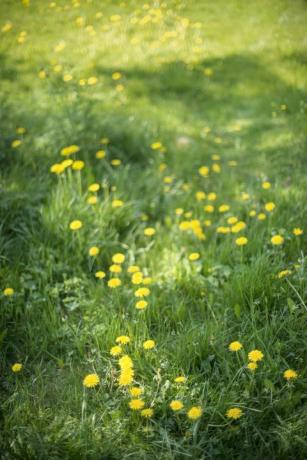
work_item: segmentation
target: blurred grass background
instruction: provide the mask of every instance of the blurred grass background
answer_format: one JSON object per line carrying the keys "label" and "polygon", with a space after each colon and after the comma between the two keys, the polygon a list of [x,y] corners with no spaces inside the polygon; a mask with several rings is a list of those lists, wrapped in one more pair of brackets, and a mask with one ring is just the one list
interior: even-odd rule
{"label": "blurred grass background", "polygon": [[[2,288],[10,286],[15,290],[13,298],[1,298],[1,445],[4,458],[202,459],[245,458],[306,458],[304,430],[305,294],[305,236],[296,239],[290,232],[306,223],[306,3],[302,1],[170,1],[149,3],[137,1],[38,1],[23,2],[2,0],[0,7],[1,28],[0,55],[0,163],[1,167],[0,234]],[[116,386],[116,364],[108,353],[116,337],[124,332],[134,337],[130,348],[139,382],[144,386],[148,404],[154,403],[155,417],[147,422],[128,412],[126,395]],[[96,269],[107,269],[115,252],[124,252],[130,264],[136,263],[153,281],[149,308],[142,313],[134,309],[133,287],[123,274],[123,287],[113,292],[94,276]],[[81,146],[77,158],[86,162],[84,170],[54,177],[49,167],[60,160],[60,150],[71,143]],[[226,350],[229,343],[238,338],[247,350],[259,347],[266,356],[253,377],[245,368],[246,356],[237,359]],[[204,242],[181,231],[175,209],[182,208],[201,221],[211,219]],[[205,408],[203,418],[195,424],[169,413],[168,402],[176,396]],[[215,233],[231,214],[246,222],[249,242],[243,251],[235,246],[233,236]],[[200,190],[217,193],[217,205],[230,204],[230,213],[205,215],[194,194]],[[103,383],[97,392],[83,393],[82,378],[94,368],[101,376]],[[214,155],[220,156],[221,173],[205,179],[198,175],[199,166],[215,164]],[[235,425],[224,419],[227,407],[238,404],[244,409],[244,417]],[[250,217],[250,209],[261,213],[265,202],[273,201],[278,208],[263,221]],[[95,181],[101,185],[97,206],[87,204],[87,186]],[[300,372],[294,386],[284,384],[282,373],[288,366]],[[158,347],[148,358],[139,348],[144,339],[153,337]],[[171,383],[180,372],[188,376],[188,384],[179,395]],[[272,248],[269,237],[276,232],[284,235],[286,242],[282,248]],[[73,235],[68,225],[74,218],[83,220],[83,230]],[[25,365],[22,374],[13,376],[9,366],[18,360]],[[289,267],[294,275],[288,280],[275,280],[278,272]],[[88,256],[88,249],[97,244],[102,252],[94,262]],[[155,226],[156,236],[150,242],[142,233],[146,226]],[[188,254],[199,251],[202,261],[191,265]],[[161,141],[166,151],[152,151],[151,143]],[[124,207],[112,209],[112,199],[123,199]],[[106,158],[98,161],[94,153],[105,148]],[[273,184],[268,192],[260,184],[267,179]],[[114,158],[123,162],[118,168],[111,165]],[[19,148],[12,148],[13,140],[22,140]],[[15,132],[20,126],[26,129],[25,135]],[[110,139],[107,145],[101,143],[102,138]]]}

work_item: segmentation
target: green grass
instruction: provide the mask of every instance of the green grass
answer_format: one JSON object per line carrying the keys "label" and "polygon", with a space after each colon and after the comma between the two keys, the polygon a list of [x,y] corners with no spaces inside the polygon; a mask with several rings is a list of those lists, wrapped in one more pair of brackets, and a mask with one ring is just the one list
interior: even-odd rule
{"label": "green grass", "polygon": [[[10,0],[2,0],[0,7],[1,28],[10,21],[12,30],[0,32],[1,125],[0,136],[1,195],[0,200],[0,261],[1,291],[10,286],[15,290],[10,298],[1,293],[0,326],[1,450],[3,459],[288,459],[306,459],[307,452],[305,433],[306,355],[306,178],[306,2],[285,0],[243,2],[238,0],[142,2],[138,1],[58,0],[53,8],[50,1],[31,0],[29,8]],[[131,343],[124,348],[134,362],[135,383],[143,387],[146,407],[152,407],[155,413],[149,420],[129,409],[129,390],[118,386],[119,365],[109,352],[119,335],[130,335]],[[138,265],[145,276],[152,278],[147,310],[137,311],[131,275],[127,273],[128,265]],[[50,166],[63,160],[60,149],[73,143],[81,147],[73,157],[86,162],[81,173],[67,168],[63,174],[50,174]],[[107,287],[114,253],[126,254],[119,289]],[[239,233],[220,234],[216,232],[232,215],[247,224]],[[198,220],[206,240],[180,228],[181,221]],[[259,349],[265,356],[254,373],[247,368],[249,351]],[[83,388],[83,378],[90,373],[98,373],[101,383],[94,389]],[[97,205],[87,204],[89,184],[100,183]],[[188,420],[187,411],[193,406],[201,406],[204,414],[196,421]],[[240,419],[232,422],[224,414],[234,406],[244,411]],[[210,191],[217,194],[214,213],[204,212]],[[185,408],[176,415],[168,406],[173,399],[181,399]],[[287,382],[282,375],[289,368],[299,373],[296,380]],[[234,354],[228,350],[229,343],[239,340],[244,348]],[[277,233],[285,237],[282,246],[273,246],[270,238]],[[142,349],[142,342],[152,338],[157,346],[148,352]],[[68,224],[79,218],[83,228],[73,233]],[[94,259],[87,254],[90,247],[99,246],[100,254]],[[249,238],[246,246],[238,247],[234,241],[241,236]],[[79,80],[97,77],[96,85],[81,85]],[[153,151],[151,143],[160,141],[167,151]],[[206,179],[197,171],[204,164],[211,169]],[[10,367],[17,362],[24,364],[20,373],[13,373]],[[153,237],[143,236],[146,226],[157,229]],[[184,385],[173,383],[178,374],[188,377]],[[94,153],[104,147],[107,158],[98,160]],[[108,273],[104,281],[95,279],[97,269]],[[125,202],[121,208],[111,208],[114,198]],[[231,210],[221,214],[217,207],[227,203]],[[200,190],[208,196],[200,202],[194,196]],[[274,201],[276,208],[268,213],[263,206]],[[188,259],[193,251],[201,255],[194,263]],[[285,268],[292,273],[282,279],[277,276]],[[296,226],[305,230],[302,236],[292,234]],[[21,32],[27,31],[24,43],[17,43]],[[123,74],[119,81],[111,79],[114,71]],[[212,172],[213,163],[221,166],[221,173]],[[267,179],[272,185],[268,191],[261,187]],[[11,148],[15,139],[23,140],[19,147]],[[121,166],[112,166],[112,159],[121,159]],[[100,144],[105,136],[111,140],[107,146]],[[175,209],[182,208],[187,215],[177,215]],[[17,134],[18,127],[26,128],[26,134]],[[164,182],[165,176],[174,178],[170,185]],[[76,18],[84,17],[84,24],[77,25]],[[64,42],[64,49],[56,51],[57,44]],[[121,21],[110,20],[119,13]],[[73,78],[64,83],[64,74]],[[257,219],[264,212],[265,220]]]}

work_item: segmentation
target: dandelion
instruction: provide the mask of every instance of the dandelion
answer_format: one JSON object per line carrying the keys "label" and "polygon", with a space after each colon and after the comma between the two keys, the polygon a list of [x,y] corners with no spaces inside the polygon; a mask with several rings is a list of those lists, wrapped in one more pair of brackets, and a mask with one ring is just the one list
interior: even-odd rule
{"label": "dandelion", "polygon": [[248,239],[245,237],[244,236],[237,238],[235,241],[236,245],[239,246],[243,246],[247,244],[248,243]]}
{"label": "dandelion", "polygon": [[88,187],[88,191],[91,192],[95,192],[99,191],[100,187],[100,185],[98,183],[94,183],[92,184]]}
{"label": "dandelion", "polygon": [[118,278],[111,278],[108,282],[108,286],[111,288],[116,288],[120,286],[121,286],[122,283],[120,279]]}
{"label": "dandelion", "polygon": [[131,401],[129,403],[129,407],[133,410],[139,410],[143,409],[143,408],[145,404],[143,400],[141,399],[131,399]]}
{"label": "dandelion", "polygon": [[101,159],[105,158],[106,154],[105,150],[100,149],[102,150],[98,150],[95,155],[97,159]]}
{"label": "dandelion", "polygon": [[263,353],[259,350],[255,349],[248,353],[248,357],[249,361],[255,362],[255,363],[262,360],[264,356]]}
{"label": "dandelion", "polygon": [[257,219],[261,221],[261,220],[265,220],[266,219],[266,215],[263,213],[259,213],[257,217]]}
{"label": "dandelion", "polygon": [[102,271],[98,271],[95,273],[95,277],[99,279],[101,279],[105,278],[106,274],[106,273]]}
{"label": "dandelion", "polygon": [[162,148],[163,146],[163,144],[161,142],[157,141],[155,143],[154,141],[151,145],[151,149],[154,150],[158,150]]}
{"label": "dandelion", "polygon": [[201,417],[202,413],[203,412],[201,407],[197,406],[193,406],[187,413],[188,418],[192,420],[196,420]]}
{"label": "dandelion", "polygon": [[114,72],[112,75],[112,79],[115,81],[117,81],[122,78],[122,74],[119,72]]}
{"label": "dandelion", "polygon": [[135,274],[134,272],[131,278],[132,283],[137,285],[142,283],[143,281],[143,274],[140,272],[136,272]]}
{"label": "dandelion", "polygon": [[50,169],[50,172],[57,174],[61,174],[65,169],[64,165],[60,163],[55,163],[57,164],[53,164]]}
{"label": "dandelion", "polygon": [[118,208],[123,206],[124,202],[122,200],[116,199],[114,200],[112,200],[111,206],[114,208]]}
{"label": "dandelion", "polygon": [[83,385],[88,388],[92,388],[98,385],[100,381],[100,380],[99,376],[95,373],[93,374],[88,374],[83,380]]}
{"label": "dandelion", "polygon": [[238,341],[234,341],[230,343],[228,348],[229,348],[230,351],[234,352],[239,351],[243,347],[241,343]]}
{"label": "dandelion", "polygon": [[207,206],[203,206],[205,207],[203,208],[205,212],[209,213],[213,213],[214,211],[214,206],[212,205],[205,205]]}
{"label": "dandelion", "polygon": [[13,148],[17,148],[21,145],[22,141],[17,139],[17,140],[12,141],[11,146]]}
{"label": "dandelion", "polygon": [[145,340],[147,341],[143,342],[143,347],[145,350],[149,350],[154,348],[155,346],[155,341],[153,340]]}
{"label": "dandelion", "polygon": [[11,368],[12,372],[17,373],[21,371],[23,367],[24,366],[20,363],[14,363]]}
{"label": "dandelion", "polygon": [[220,213],[222,213],[227,212],[230,208],[230,206],[225,204],[224,204],[220,206],[219,207],[218,209]]}
{"label": "dandelion", "polygon": [[262,183],[262,188],[266,190],[271,188],[271,183],[268,181],[266,181]]}
{"label": "dandelion", "polygon": [[122,271],[122,269],[120,265],[116,264],[112,264],[109,268],[110,272],[115,273],[121,273]]}
{"label": "dandelion", "polygon": [[112,161],[111,159],[111,164],[114,166],[120,166],[121,164],[121,160],[119,159],[113,159]]}
{"label": "dandelion", "polygon": [[227,223],[231,225],[233,225],[237,223],[238,221],[239,220],[235,217],[230,217],[227,219]]}
{"label": "dandelion", "polygon": [[89,251],[89,255],[93,257],[98,255],[100,251],[100,249],[98,247],[94,246],[90,248]]}
{"label": "dandelion", "polygon": [[296,371],[291,369],[287,369],[289,370],[284,371],[283,376],[287,381],[292,380],[293,380],[297,379],[298,375]]}
{"label": "dandelion", "polygon": [[293,233],[295,236],[299,236],[303,234],[303,229],[299,228],[295,228],[293,229]]}
{"label": "dandelion", "polygon": [[155,229],[151,227],[148,227],[144,229],[144,235],[147,236],[152,236],[154,235],[156,231]]}
{"label": "dandelion", "polygon": [[179,376],[175,378],[174,381],[176,383],[185,383],[187,380],[188,379],[184,376]]}
{"label": "dandelion", "polygon": [[130,369],[122,369],[119,379],[119,385],[122,386],[127,386],[132,384],[134,376],[134,372],[132,368],[128,368]]}
{"label": "dandelion", "polygon": [[72,167],[73,170],[79,171],[83,169],[85,165],[84,161],[78,160],[77,160],[73,162]]}
{"label": "dandelion", "polygon": [[9,297],[13,295],[14,293],[14,289],[10,287],[8,287],[3,290],[3,294],[4,296]]}
{"label": "dandelion", "polygon": [[265,204],[265,210],[269,212],[273,211],[275,209],[276,205],[272,202],[269,202]]}
{"label": "dandelion", "polygon": [[280,235],[276,235],[271,238],[271,243],[274,245],[279,245],[283,244],[284,240],[284,238]]}
{"label": "dandelion", "polygon": [[82,226],[82,221],[78,220],[73,220],[70,224],[70,229],[74,231],[75,231],[81,228]]}
{"label": "dandelion", "polygon": [[147,408],[142,410],[141,411],[141,416],[145,418],[149,418],[152,417],[154,412],[153,409],[149,408]]}
{"label": "dandelion", "polygon": [[91,196],[87,199],[87,203],[93,205],[97,204],[98,200],[97,196],[93,196],[95,195]]}
{"label": "dandelion", "polygon": [[240,418],[243,414],[242,410],[239,408],[230,408],[226,413],[226,417],[232,419],[236,420]]}
{"label": "dandelion", "polygon": [[65,159],[67,160],[62,161],[61,164],[63,167],[65,169],[72,165],[73,161],[74,160],[69,159]]}
{"label": "dandelion", "polygon": [[277,278],[281,279],[282,278],[291,274],[291,271],[287,269],[285,270],[280,271],[277,275]]}
{"label": "dandelion", "polygon": [[201,166],[203,167],[200,167],[198,171],[201,176],[203,177],[207,177],[209,174],[209,167],[205,166]]}
{"label": "dandelion", "polygon": [[112,262],[115,264],[122,264],[125,260],[125,255],[121,253],[117,253],[112,256]]}
{"label": "dandelion", "polygon": [[143,310],[146,309],[147,305],[148,307],[148,302],[144,300],[141,300],[137,302],[135,306],[135,308],[139,310]]}
{"label": "dandelion", "polygon": [[135,292],[135,296],[138,297],[147,297],[150,293],[150,289],[145,287],[144,287],[137,289]]}
{"label": "dandelion", "polygon": [[113,346],[110,350],[111,357],[112,356],[117,356],[122,353],[122,349],[121,346],[117,345],[115,346]]}
{"label": "dandelion", "polygon": [[197,191],[199,192],[196,192],[195,197],[197,201],[201,201],[205,199],[206,197],[206,196],[205,192],[201,191]]}
{"label": "dandelion", "polygon": [[72,80],[73,78],[71,74],[65,74],[63,77],[63,81],[66,82],[68,82]]}
{"label": "dandelion", "polygon": [[178,411],[181,410],[184,406],[182,402],[179,400],[174,400],[169,404],[170,408],[174,411]]}
{"label": "dandelion", "polygon": [[87,82],[89,86],[90,85],[94,85],[98,82],[98,78],[94,76],[93,77],[89,77]]}
{"label": "dandelion", "polygon": [[258,366],[256,362],[250,362],[247,364],[247,368],[251,371],[255,371],[256,370]]}
{"label": "dandelion", "polygon": [[191,253],[189,256],[189,260],[191,261],[195,261],[199,259],[200,258],[200,254],[195,252],[196,253]]}
{"label": "dandelion", "polygon": [[139,267],[135,265],[132,265],[128,267],[127,271],[128,273],[132,273],[139,272],[140,271]]}
{"label": "dandelion", "polygon": [[134,398],[136,398],[140,396],[143,392],[143,389],[138,387],[131,387],[129,390],[130,395]]}
{"label": "dandelion", "polygon": [[77,145],[72,145],[62,148],[61,152],[60,152],[62,156],[67,156],[71,155],[80,151],[80,147]]}
{"label": "dandelion", "polygon": [[130,343],[131,340],[129,336],[123,335],[122,336],[118,336],[115,341],[117,342],[115,343],[119,343],[124,345]]}

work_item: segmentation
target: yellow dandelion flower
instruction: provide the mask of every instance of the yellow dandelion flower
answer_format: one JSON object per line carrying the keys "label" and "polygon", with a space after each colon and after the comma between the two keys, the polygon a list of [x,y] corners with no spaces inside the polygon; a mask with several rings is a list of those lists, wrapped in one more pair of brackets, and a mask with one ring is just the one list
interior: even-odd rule
{"label": "yellow dandelion flower", "polygon": [[18,139],[17,139],[13,141],[12,140],[11,147],[13,148],[17,148],[21,145],[22,141]]}
{"label": "yellow dandelion flower", "polygon": [[203,191],[199,191],[195,193],[195,197],[197,201],[201,201],[205,199],[206,197],[205,191],[204,193]]}
{"label": "yellow dandelion flower", "polygon": [[95,277],[99,279],[101,279],[105,278],[106,274],[106,273],[102,271],[98,271],[95,273]]}
{"label": "yellow dandelion flower", "polygon": [[97,196],[93,195],[89,197],[88,196],[87,202],[88,204],[93,205],[97,204],[98,200]]}
{"label": "yellow dandelion flower", "polygon": [[132,273],[139,272],[140,271],[139,267],[135,265],[132,265],[128,267],[127,271],[128,273]]}
{"label": "yellow dandelion flower", "polygon": [[131,401],[129,403],[129,407],[133,410],[139,410],[143,409],[143,408],[145,404],[143,400],[141,399],[131,399]]}
{"label": "yellow dandelion flower", "polygon": [[122,353],[122,348],[118,345],[114,346],[110,349],[110,352],[111,356],[117,356]]}
{"label": "yellow dandelion flower", "polygon": [[137,285],[142,283],[143,281],[143,274],[140,272],[137,272],[133,273],[133,274],[131,278],[132,283]]}
{"label": "yellow dandelion flower", "polygon": [[154,150],[158,150],[162,148],[163,146],[163,144],[159,141],[155,141],[157,142],[153,142],[151,145],[151,149]]}
{"label": "yellow dandelion flower", "polygon": [[249,362],[247,365],[247,367],[250,371],[254,371],[256,370],[258,366],[257,363],[253,362]]}
{"label": "yellow dandelion flower", "polygon": [[217,198],[217,194],[215,192],[211,192],[207,195],[209,196],[207,197],[209,201],[215,201]]}
{"label": "yellow dandelion flower", "polygon": [[192,420],[196,420],[201,417],[202,413],[203,412],[201,407],[197,406],[193,406],[187,413],[188,418]]}
{"label": "yellow dandelion flower", "polygon": [[209,167],[205,166],[201,166],[203,167],[200,167],[198,171],[201,176],[203,177],[207,177],[209,174]]}
{"label": "yellow dandelion flower", "polygon": [[80,229],[82,226],[82,221],[78,220],[73,220],[70,224],[70,229],[74,231]]}
{"label": "yellow dandelion flower", "polygon": [[9,297],[13,295],[14,293],[14,289],[10,287],[8,287],[3,290],[3,295]]}
{"label": "yellow dandelion flower", "polygon": [[122,74],[119,72],[114,72],[112,75],[112,79],[116,81],[117,81],[122,78]]}
{"label": "yellow dandelion flower", "polygon": [[125,255],[121,253],[117,253],[112,256],[112,262],[115,264],[122,264],[125,260]]}
{"label": "yellow dandelion flower", "polygon": [[174,381],[176,383],[185,383],[187,380],[188,379],[184,376],[179,376],[175,378]]}
{"label": "yellow dandelion flower", "polygon": [[130,343],[131,340],[129,336],[123,335],[122,336],[118,336],[115,341],[117,342],[115,343],[126,344]]}
{"label": "yellow dandelion flower", "polygon": [[121,286],[122,283],[120,279],[118,278],[111,278],[108,282],[108,286],[111,288],[116,288],[120,286]]}
{"label": "yellow dandelion flower", "polygon": [[271,188],[271,183],[267,181],[266,181],[262,183],[262,188],[266,190]]}
{"label": "yellow dandelion flower", "polygon": [[138,300],[140,301],[136,302],[135,307],[136,309],[140,310],[144,310],[148,306],[148,302],[144,300]]}
{"label": "yellow dandelion flower", "polygon": [[14,363],[11,368],[12,372],[17,373],[21,371],[23,367],[24,366],[20,363]]}
{"label": "yellow dandelion flower", "polygon": [[191,253],[189,256],[189,260],[191,261],[195,261],[199,259],[200,258],[200,254],[198,253]]}
{"label": "yellow dandelion flower", "polygon": [[111,206],[114,208],[118,208],[123,206],[124,204],[124,202],[123,201],[118,199],[113,199],[115,200],[112,200]]}
{"label": "yellow dandelion flower", "polygon": [[89,251],[89,255],[93,257],[98,255],[100,251],[100,249],[98,247],[94,246],[90,248]]}
{"label": "yellow dandelion flower", "polygon": [[71,155],[80,151],[80,147],[77,145],[72,145],[62,148],[61,152],[60,152],[62,156],[67,156]]}
{"label": "yellow dandelion flower", "polygon": [[293,229],[293,233],[295,236],[299,236],[303,234],[303,229],[299,228],[295,228]]}
{"label": "yellow dandelion flower", "polygon": [[78,171],[82,170],[85,166],[85,165],[84,161],[79,160],[75,160],[72,165],[72,169]]}
{"label": "yellow dandelion flower", "polygon": [[287,270],[283,270],[281,271],[277,274],[277,278],[281,279],[282,278],[291,274],[291,271],[286,269]]}
{"label": "yellow dandelion flower", "polygon": [[72,165],[73,161],[74,160],[68,159],[64,160],[61,163],[61,164],[63,167],[65,169]]}
{"label": "yellow dandelion flower", "polygon": [[205,212],[209,213],[213,213],[214,211],[214,206],[212,205],[205,205],[207,206],[203,206],[205,207],[203,208]]}
{"label": "yellow dandelion flower", "polygon": [[243,246],[247,244],[248,243],[248,239],[247,238],[242,236],[242,237],[237,238],[235,241],[236,245],[241,246]]}
{"label": "yellow dandelion flower", "polygon": [[169,403],[170,408],[174,411],[178,411],[182,409],[184,406],[184,404],[179,400],[172,400],[170,404]]}
{"label": "yellow dandelion flower", "polygon": [[50,169],[50,172],[57,174],[61,174],[65,169],[64,165],[60,163],[55,163],[57,164],[53,164]]}
{"label": "yellow dandelion flower", "polygon": [[88,374],[83,380],[83,385],[88,388],[90,388],[94,387],[98,385],[100,381],[100,379],[98,375],[94,373],[95,374]]}
{"label": "yellow dandelion flower", "polygon": [[262,360],[264,356],[262,352],[259,350],[255,349],[248,353],[248,357],[249,361],[256,362],[260,361]]}
{"label": "yellow dandelion flower", "polygon": [[145,350],[149,350],[154,348],[155,346],[155,341],[150,339],[151,340],[147,340],[143,342],[143,347]]}
{"label": "yellow dandelion flower", "polygon": [[87,82],[89,86],[90,85],[94,85],[97,84],[98,80],[98,78],[94,76],[90,77],[89,77]]}
{"label": "yellow dandelion flower", "polygon": [[116,166],[120,166],[121,164],[121,160],[119,159],[115,159],[111,160],[111,165]]}
{"label": "yellow dandelion flower", "polygon": [[230,206],[226,204],[222,204],[224,205],[220,205],[218,209],[220,213],[222,213],[227,212],[230,208]]}
{"label": "yellow dandelion flower", "polygon": [[229,348],[230,351],[234,352],[238,351],[243,348],[242,344],[238,341],[234,341],[230,343],[228,348]]}
{"label": "yellow dandelion flower", "polygon": [[145,418],[149,418],[152,417],[154,412],[153,409],[149,408],[144,408],[146,409],[141,410],[141,416]]}
{"label": "yellow dandelion flower", "polygon": [[266,219],[266,215],[263,213],[259,213],[257,217],[257,219],[261,221],[261,220],[265,220]]}
{"label": "yellow dandelion flower", "polygon": [[140,396],[143,392],[143,389],[139,387],[131,387],[129,390],[130,395],[134,398],[136,398]]}
{"label": "yellow dandelion flower", "polygon": [[127,369],[122,369],[119,378],[119,382],[118,382],[120,386],[127,386],[132,384],[133,383],[134,373],[133,369],[131,368]]}
{"label": "yellow dandelion flower", "polygon": [[120,265],[116,264],[112,264],[109,268],[110,272],[115,273],[121,273],[122,271],[122,269]]}
{"label": "yellow dandelion flower", "polygon": [[276,205],[272,202],[269,202],[265,204],[265,210],[269,212],[273,211],[275,209]]}
{"label": "yellow dandelion flower", "polygon": [[137,289],[135,292],[135,296],[138,297],[147,297],[150,293],[150,289],[145,287],[144,287]]}
{"label": "yellow dandelion flower", "polygon": [[237,223],[238,221],[239,220],[235,217],[230,217],[227,219],[227,223],[231,225],[233,225]]}
{"label": "yellow dandelion flower", "polygon": [[298,375],[297,372],[291,369],[287,369],[289,370],[284,371],[283,376],[285,379],[289,381],[289,380],[293,380],[297,379]]}
{"label": "yellow dandelion flower", "polygon": [[101,149],[102,150],[98,150],[95,155],[97,159],[101,159],[105,158],[106,154],[106,151]]}
{"label": "yellow dandelion flower", "polygon": [[240,418],[243,414],[242,410],[239,408],[230,408],[226,413],[226,417],[232,419],[236,420]]}
{"label": "yellow dandelion flower", "polygon": [[153,236],[156,232],[156,230],[155,229],[151,227],[148,227],[144,229],[144,235],[147,236]]}
{"label": "yellow dandelion flower", "polygon": [[274,245],[279,245],[283,244],[284,240],[284,238],[280,235],[276,235],[271,238],[271,243]]}
{"label": "yellow dandelion flower", "polygon": [[99,191],[100,187],[100,185],[98,183],[94,183],[92,184],[88,187],[88,191],[91,192],[95,192]]}

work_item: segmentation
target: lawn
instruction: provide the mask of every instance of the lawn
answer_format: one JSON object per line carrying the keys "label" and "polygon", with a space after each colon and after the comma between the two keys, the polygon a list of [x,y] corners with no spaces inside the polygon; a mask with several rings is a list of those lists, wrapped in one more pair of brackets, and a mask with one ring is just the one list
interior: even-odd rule
{"label": "lawn", "polygon": [[0,299],[0,452],[3,459],[204,460],[258,459],[301,460],[307,458],[306,417],[306,204],[307,12],[304,0],[198,0],[132,1],[88,0],[0,0],[0,227]]}

